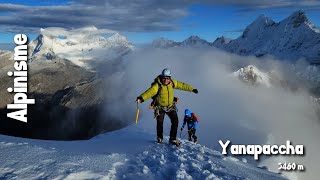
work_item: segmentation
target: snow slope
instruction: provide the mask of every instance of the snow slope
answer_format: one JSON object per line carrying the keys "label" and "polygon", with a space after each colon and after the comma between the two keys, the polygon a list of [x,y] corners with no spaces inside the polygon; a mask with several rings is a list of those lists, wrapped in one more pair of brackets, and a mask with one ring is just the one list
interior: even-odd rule
{"label": "snow slope", "polygon": [[[37,59],[44,59],[49,60],[53,59],[57,56],[61,58],[67,59],[80,66],[86,67],[86,62],[90,62],[90,60],[111,60],[119,57],[127,53],[134,47],[129,43],[125,37],[119,34],[112,31],[106,31],[100,30],[93,26],[89,26],[91,27],[86,27],[77,29],[69,30],[62,28],[49,28],[41,29],[38,37],[29,44],[30,54],[32,60]],[[109,33],[113,34],[107,38],[100,35],[102,34],[111,34]]]}
{"label": "snow slope", "polygon": [[53,141],[35,140],[12,137],[0,135],[0,150],[1,154],[0,163],[0,179],[109,179],[256,179],[285,179],[281,176],[267,171],[241,161],[235,158],[222,156],[220,152],[213,150],[199,144],[194,144],[183,140],[181,148],[167,144],[168,138],[166,136],[164,144],[156,144],[154,141],[154,135],[149,134],[140,124],[136,126],[132,125],[123,129],[109,133],[99,135],[92,139],[83,141]]}

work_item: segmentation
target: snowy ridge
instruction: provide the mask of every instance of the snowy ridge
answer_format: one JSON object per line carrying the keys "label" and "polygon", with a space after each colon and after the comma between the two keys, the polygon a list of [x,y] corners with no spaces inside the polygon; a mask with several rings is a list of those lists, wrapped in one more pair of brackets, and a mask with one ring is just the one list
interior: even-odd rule
{"label": "snowy ridge", "polygon": [[160,39],[155,39],[152,43],[152,47],[161,48],[168,48],[173,47],[178,45],[179,44],[173,41],[165,38],[158,38]]}
{"label": "snowy ridge", "polygon": [[[133,46],[129,43],[125,37],[119,34],[109,30],[100,30],[92,26],[77,29],[69,30],[62,28],[51,28],[41,29],[38,37],[29,44],[29,48],[31,57],[31,61],[38,58],[43,59],[49,60],[53,59],[57,57],[67,59],[80,66],[86,67],[86,61],[88,62],[91,60],[109,60],[117,58],[127,53],[133,49]],[[109,34],[113,32],[113,35],[107,38],[101,36],[101,34]]]}
{"label": "snowy ridge", "polygon": [[215,47],[221,48],[222,47],[231,42],[232,39],[224,37],[225,36],[222,36],[218,38],[213,42],[212,46],[213,45]]}
{"label": "snowy ridge", "polygon": [[189,37],[188,38],[181,42],[177,42],[164,38],[155,39],[152,43],[152,47],[157,48],[163,48],[165,49],[173,47],[190,47],[195,48],[210,47],[211,45],[210,43],[205,40],[200,38],[201,37],[195,36],[194,35]]}
{"label": "snowy ridge", "polygon": [[281,175],[272,173],[263,169],[258,168],[234,158],[221,155],[221,153],[203,146],[182,140],[182,144],[180,148],[167,144],[168,137],[165,138],[164,144],[155,144],[153,135],[147,133],[135,126],[131,126],[120,130],[105,134],[100,135],[90,140],[66,142],[48,141],[25,139],[0,135],[0,149],[3,156],[0,160],[0,177],[6,179],[105,179],[189,179],[285,179]]}
{"label": "snowy ridge", "polygon": [[185,40],[181,42],[180,46],[187,47],[185,46],[200,47],[205,47],[210,46],[210,43],[205,40],[200,38],[201,37],[195,36],[191,36]]}
{"label": "snowy ridge", "polygon": [[252,85],[263,85],[267,87],[271,87],[270,78],[271,80],[270,76],[266,73],[261,71],[256,67],[252,65],[249,65],[249,66],[242,68],[235,72],[233,72],[233,76],[237,77],[238,78],[243,81]]}

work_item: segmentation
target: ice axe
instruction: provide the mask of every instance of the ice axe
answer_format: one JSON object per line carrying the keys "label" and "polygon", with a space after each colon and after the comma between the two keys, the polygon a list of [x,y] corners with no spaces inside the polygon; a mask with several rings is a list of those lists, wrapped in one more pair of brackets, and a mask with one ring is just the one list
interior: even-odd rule
{"label": "ice axe", "polygon": [[137,103],[137,108],[136,115],[135,124],[139,123],[138,122],[138,119],[140,111],[138,104],[138,101]]}

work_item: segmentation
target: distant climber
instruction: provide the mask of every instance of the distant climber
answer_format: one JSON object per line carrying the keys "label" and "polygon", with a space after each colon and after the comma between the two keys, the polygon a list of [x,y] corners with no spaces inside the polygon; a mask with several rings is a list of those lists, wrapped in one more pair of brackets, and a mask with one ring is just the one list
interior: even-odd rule
{"label": "distant climber", "polygon": [[191,141],[192,141],[192,137],[195,144],[196,143],[198,142],[198,139],[196,135],[195,135],[198,123],[200,122],[199,118],[197,117],[195,113],[190,113],[192,112],[188,109],[186,109],[185,112],[184,120],[183,124],[181,128],[181,131],[183,131],[185,125],[187,124],[188,130],[188,140]]}
{"label": "distant climber", "polygon": [[177,138],[178,120],[177,110],[174,101],[174,89],[177,89],[191,92],[198,93],[198,90],[193,88],[192,86],[178,81],[171,78],[171,73],[169,69],[164,69],[161,74],[157,77],[155,81],[157,83],[152,83],[151,87],[139,96],[136,100],[137,103],[141,103],[150,98],[154,97],[155,102],[154,103],[154,107],[156,116],[157,124],[157,142],[162,144],[163,140],[163,123],[165,114],[167,114],[171,121],[170,139],[169,140],[170,143],[179,146],[180,144]]}

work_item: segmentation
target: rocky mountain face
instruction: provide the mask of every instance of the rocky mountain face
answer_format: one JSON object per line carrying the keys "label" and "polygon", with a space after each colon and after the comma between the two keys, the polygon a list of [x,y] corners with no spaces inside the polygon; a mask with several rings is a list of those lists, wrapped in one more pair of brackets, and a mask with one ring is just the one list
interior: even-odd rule
{"label": "rocky mountain face", "polygon": [[[122,57],[132,48],[129,42],[124,41],[127,40],[120,35],[116,34],[108,38],[95,36],[91,36],[99,39],[89,39],[84,42],[80,39],[74,38],[72,32],[67,35],[72,38],[61,39],[48,36],[46,32],[39,35],[37,39],[31,42],[29,46],[28,77],[28,97],[36,99],[36,105],[28,105],[28,123],[21,122],[7,117],[7,113],[12,111],[7,110],[7,105],[13,102],[14,93],[7,92],[7,87],[13,87],[14,78],[7,75],[7,71],[13,71],[13,52],[9,51],[1,51],[0,54],[0,119],[1,120],[0,133],[9,135],[42,139],[58,139],[63,140],[86,139],[90,138],[102,132],[115,130],[123,127],[129,123],[121,119],[108,115],[109,109],[113,102],[121,100],[121,97],[115,95],[110,76],[119,71],[118,65],[122,63]],[[84,55],[92,57],[84,61],[77,59],[78,52],[77,48],[81,47],[82,44]],[[95,56],[90,52],[97,51],[106,50]],[[100,69],[107,70],[101,74]],[[52,40],[54,44],[51,47],[50,43]],[[105,55],[107,59],[100,59]],[[69,46],[76,47],[68,49]],[[125,111],[130,113],[130,109]]]}

